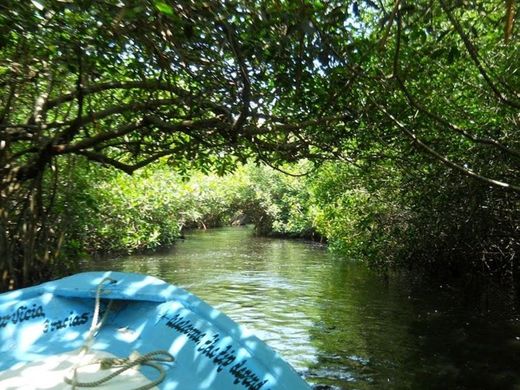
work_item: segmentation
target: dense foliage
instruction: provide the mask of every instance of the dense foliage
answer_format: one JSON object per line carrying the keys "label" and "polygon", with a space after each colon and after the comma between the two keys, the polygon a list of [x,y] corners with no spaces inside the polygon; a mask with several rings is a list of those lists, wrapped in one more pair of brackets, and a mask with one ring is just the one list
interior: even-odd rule
{"label": "dense foliage", "polygon": [[[115,224],[120,215],[108,213],[131,204],[134,216],[147,230],[124,239],[117,229],[98,232],[99,240],[127,241],[130,246],[140,247],[140,235],[165,238],[168,243],[178,233],[177,220],[164,229],[153,225],[163,216],[152,211],[145,216],[137,212],[148,195],[158,205],[177,210],[174,199],[162,198],[161,191],[124,183],[124,179],[105,177],[113,174],[92,168],[87,162],[105,165],[130,174],[160,159],[184,176],[192,168],[222,175],[233,170],[238,162],[261,161],[276,166],[304,158],[319,166],[326,160],[333,160],[308,179],[272,182],[274,190],[256,198],[252,195],[250,205],[269,204],[255,217],[261,230],[316,231],[331,238],[333,245],[356,254],[371,256],[376,263],[415,262],[439,268],[439,263],[455,270],[470,266],[515,280],[519,268],[515,259],[519,244],[520,40],[515,29],[515,1],[404,0],[313,1],[167,1],[168,0],[80,1],[32,0],[31,1],[4,0],[0,6],[0,288],[15,287],[47,278],[66,264],[60,260],[60,246],[81,215],[76,211],[102,207],[99,196],[112,188],[123,188],[120,193],[105,194],[114,201],[114,210],[106,210]],[[121,181],[121,186],[92,190],[92,183]],[[165,185],[183,186],[165,177]]]}
{"label": "dense foliage", "polygon": [[[303,183],[264,166],[247,165],[238,168],[234,173],[222,176],[191,171],[188,176],[181,175],[162,165],[156,164],[131,176],[121,173],[106,174],[98,169],[83,170],[75,180],[74,194],[69,194],[58,201],[56,208],[66,225],[63,251],[70,257],[114,253],[128,253],[159,248],[170,245],[183,236],[185,229],[199,228],[203,229],[220,226],[254,224],[259,234],[271,234],[301,237],[312,233],[312,225],[306,213],[306,188]],[[82,168],[76,167],[76,173]]]}
{"label": "dense foliage", "polygon": [[188,179],[162,167],[154,167],[141,171],[134,176],[116,173],[103,180],[89,183],[76,198],[86,200],[91,204],[78,210],[90,209],[95,212],[78,212],[73,223],[68,228],[65,249],[73,253],[76,248],[85,254],[127,253],[158,248],[171,245],[183,235],[183,230],[187,228],[205,228],[232,224],[240,215],[240,211],[233,207],[242,184],[241,175],[237,173],[233,176],[221,177],[214,175],[209,176],[194,172]]}

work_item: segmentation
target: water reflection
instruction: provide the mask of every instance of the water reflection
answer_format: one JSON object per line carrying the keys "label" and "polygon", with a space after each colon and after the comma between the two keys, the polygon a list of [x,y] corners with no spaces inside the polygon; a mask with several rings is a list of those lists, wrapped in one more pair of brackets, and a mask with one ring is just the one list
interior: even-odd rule
{"label": "water reflection", "polygon": [[416,388],[518,388],[520,381],[518,370],[520,366],[520,329],[517,319],[488,312],[483,313],[460,298],[456,291],[418,288],[404,278],[383,279],[361,265],[331,256],[322,247],[303,242],[253,237],[249,228],[228,228],[191,233],[169,253],[150,256],[131,256],[85,264],[84,269],[109,269],[150,274],[188,289],[250,329],[277,351],[318,388],[349,389]]}

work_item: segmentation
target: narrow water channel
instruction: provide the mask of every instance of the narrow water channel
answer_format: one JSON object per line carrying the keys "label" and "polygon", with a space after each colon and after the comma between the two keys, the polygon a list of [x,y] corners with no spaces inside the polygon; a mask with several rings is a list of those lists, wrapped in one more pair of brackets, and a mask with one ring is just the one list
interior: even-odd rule
{"label": "narrow water channel", "polygon": [[152,275],[186,288],[251,330],[285,358],[317,389],[520,389],[520,320],[510,314],[461,297],[461,292],[448,286],[418,287],[406,277],[382,278],[361,264],[332,256],[323,247],[306,242],[255,237],[249,228],[224,228],[190,233],[169,252],[155,255],[121,257],[84,264],[84,270],[109,270],[136,272]]}

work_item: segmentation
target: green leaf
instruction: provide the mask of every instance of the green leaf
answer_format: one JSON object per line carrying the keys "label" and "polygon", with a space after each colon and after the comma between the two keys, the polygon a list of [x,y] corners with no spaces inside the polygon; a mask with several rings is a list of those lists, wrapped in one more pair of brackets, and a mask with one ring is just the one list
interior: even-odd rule
{"label": "green leaf", "polygon": [[164,2],[160,1],[155,1],[154,4],[158,11],[159,11],[164,14],[171,16],[175,15],[174,14],[173,8],[169,5]]}

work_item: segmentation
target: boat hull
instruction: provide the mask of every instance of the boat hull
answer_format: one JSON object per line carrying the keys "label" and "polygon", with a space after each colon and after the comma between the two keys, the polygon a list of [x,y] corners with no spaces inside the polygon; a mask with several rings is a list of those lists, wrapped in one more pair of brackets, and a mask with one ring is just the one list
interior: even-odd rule
{"label": "boat hull", "polygon": [[[74,353],[84,348],[96,313],[96,293],[100,299],[100,318],[106,313],[106,318],[88,347],[89,351],[124,358],[136,353],[142,355],[155,351],[166,351],[176,360],[160,364],[167,375],[156,388],[192,390],[211,389],[287,390],[310,389],[307,383],[278,355],[252,334],[225,315],[185,290],[152,277],[136,274],[113,272],[88,272],[40,285],[0,295],[0,374],[19,372],[23,365],[47,361],[50,357]],[[138,371],[151,381],[158,377],[155,368],[144,365]],[[110,381],[103,385],[110,389]],[[112,282],[106,283],[107,277]],[[104,283],[101,290],[97,288]]]}

